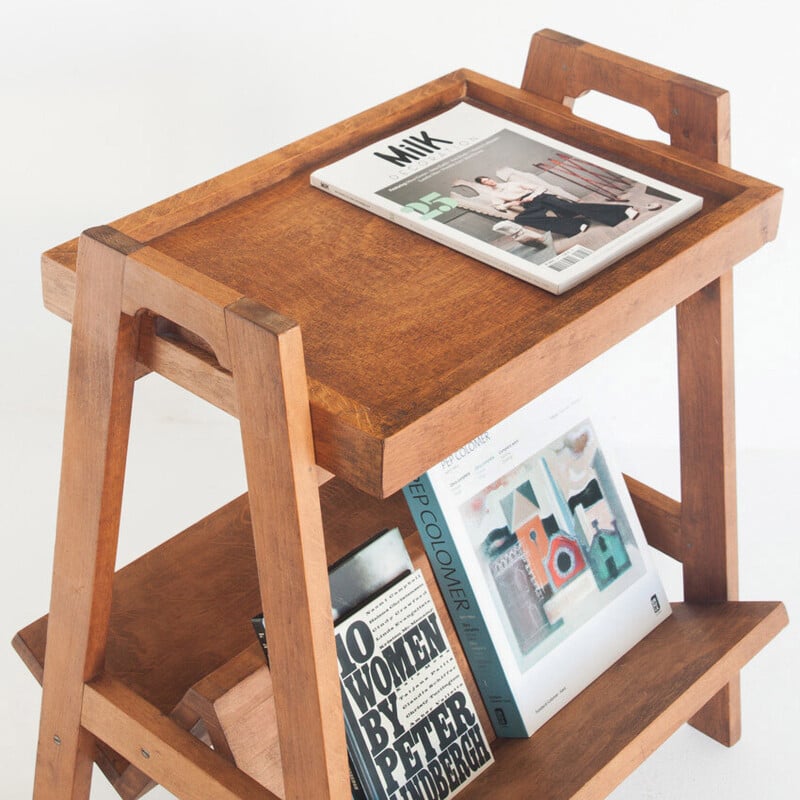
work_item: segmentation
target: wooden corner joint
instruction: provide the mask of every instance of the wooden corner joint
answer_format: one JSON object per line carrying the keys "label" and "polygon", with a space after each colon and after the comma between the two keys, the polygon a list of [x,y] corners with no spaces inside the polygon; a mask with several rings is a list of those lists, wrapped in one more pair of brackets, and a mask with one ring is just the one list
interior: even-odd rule
{"label": "wooden corner joint", "polygon": [[242,297],[230,304],[225,309],[226,319],[233,315],[262,329],[274,335],[279,336],[299,327],[297,322],[257,301],[247,297]]}
{"label": "wooden corner joint", "polygon": [[81,239],[88,239],[98,243],[122,255],[127,256],[144,246],[144,243],[137,240],[108,225],[103,225],[90,228],[84,231],[81,235]]}
{"label": "wooden corner joint", "polygon": [[115,268],[124,271],[122,305],[123,314],[134,317],[146,311],[202,343],[202,349],[210,352],[223,370],[231,371],[228,327],[231,316],[250,324],[279,340],[300,339],[299,325],[293,320],[253,299],[247,298],[184,264],[109,225],[103,225],[86,229],[80,236],[78,266],[83,262],[93,262],[92,271],[114,264]]}

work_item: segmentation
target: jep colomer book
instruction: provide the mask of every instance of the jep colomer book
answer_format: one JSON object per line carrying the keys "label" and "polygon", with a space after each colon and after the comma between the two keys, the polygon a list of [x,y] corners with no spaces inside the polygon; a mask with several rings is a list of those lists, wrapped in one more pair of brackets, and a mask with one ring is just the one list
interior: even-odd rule
{"label": "jep colomer book", "polygon": [[595,424],[580,401],[569,397],[557,385],[430,469],[403,490],[498,737],[529,737],[671,613],[623,478]]}
{"label": "jep colomer book", "polygon": [[697,212],[703,206],[701,197],[573,147],[545,135],[463,102],[447,111],[375,143],[311,173],[311,184],[380,216],[553,293],[560,294]]}

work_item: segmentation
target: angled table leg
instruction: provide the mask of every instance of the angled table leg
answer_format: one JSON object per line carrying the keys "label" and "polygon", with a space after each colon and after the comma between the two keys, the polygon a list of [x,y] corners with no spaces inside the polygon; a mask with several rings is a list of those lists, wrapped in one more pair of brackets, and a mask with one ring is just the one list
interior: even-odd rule
{"label": "angled table leg", "polygon": [[226,323],[243,444],[256,555],[269,649],[286,796],[292,800],[350,798],[343,719],[334,643],[326,557],[316,473],[307,384],[300,328],[294,323],[245,298],[226,308]]}
{"label": "angled table leg", "polygon": [[[680,396],[681,478],[681,527],[683,542],[684,595],[687,601],[709,603],[738,599],[738,582],[732,305],[732,275],[728,273],[679,305],[677,309],[678,357]],[[691,721],[694,726],[729,747],[739,739],[741,730],[739,684],[738,676],[708,703]]]}
{"label": "angled table leg", "polygon": [[80,239],[77,285],[73,322],[54,565],[34,795],[35,800],[83,800],[89,796],[94,739],[80,727],[84,683],[102,670],[107,634],[130,419],[138,335],[138,319],[121,314],[125,257],[140,245],[108,228],[88,230]]}

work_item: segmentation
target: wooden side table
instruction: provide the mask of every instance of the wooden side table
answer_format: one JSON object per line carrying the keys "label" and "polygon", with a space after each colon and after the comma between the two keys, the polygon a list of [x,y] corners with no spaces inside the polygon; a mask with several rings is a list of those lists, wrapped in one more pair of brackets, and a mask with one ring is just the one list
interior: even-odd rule
{"label": "wooden side table", "polygon": [[[42,263],[46,305],[73,322],[61,490],[50,614],[19,632],[14,645],[44,686],[34,797],[39,800],[88,798],[93,759],[132,798],[155,780],[183,799],[276,797],[190,733],[194,721],[182,700],[198,681],[233,662],[250,641],[249,615],[265,608],[285,796],[297,799],[350,797],[326,572],[327,564],[384,524],[400,524],[419,560],[423,557],[397,490],[427,468],[658,315],[678,306],[682,500],[680,504],[633,480],[629,481],[649,541],[684,564],[686,599],[670,618],[530,740],[495,740],[496,765],[461,793],[465,797],[527,798],[533,785],[541,798],[602,797],[686,720],[727,745],[739,738],[738,669],[788,622],[782,604],[737,601],[730,268],[776,236],[781,190],[728,168],[728,94],[718,89],[545,30],[534,36],[521,90],[463,69],[308,138],[47,252]],[[556,298],[308,186],[310,170],[464,99],[588,150],[704,195],[704,211],[565,295]],[[152,369],[240,419],[249,492],[114,575],[114,564],[134,379]],[[671,137],[672,146],[639,142],[573,116],[570,101],[591,88],[646,106]],[[583,758],[564,775],[558,759],[580,745]],[[604,735],[588,742],[582,733],[601,721]],[[161,607],[164,624],[154,625],[146,611]]]}

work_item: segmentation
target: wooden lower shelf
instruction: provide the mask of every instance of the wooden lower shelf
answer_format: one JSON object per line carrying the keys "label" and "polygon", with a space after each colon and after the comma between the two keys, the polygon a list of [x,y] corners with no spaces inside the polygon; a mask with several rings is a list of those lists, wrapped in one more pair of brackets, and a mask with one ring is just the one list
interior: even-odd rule
{"label": "wooden lower shelf", "polygon": [[[458,796],[468,798],[528,798],[534,786],[536,800],[603,797],[736,674],[788,621],[784,606],[775,602],[734,602],[707,606],[676,604],[671,616],[529,740],[495,740],[493,747],[497,764]],[[254,636],[249,620],[260,608],[247,498],[245,494],[116,573],[106,671],[189,730],[198,720],[186,698],[195,686],[236,659],[253,644]],[[405,535],[414,561],[426,572],[434,597],[443,607],[402,495],[382,501],[367,497],[335,478],[321,488],[328,557],[331,563],[378,529],[398,525]],[[152,785],[146,777],[109,748],[99,745],[96,761],[123,797],[137,798]],[[40,682],[45,654],[46,616],[19,631],[13,645]],[[451,627],[448,634],[464,670],[466,662]]]}
{"label": "wooden lower shelf", "polygon": [[604,797],[723,687],[749,660],[789,622],[784,606],[778,602],[732,602],[703,606],[675,603],[671,616],[528,740],[495,740],[493,747],[496,764],[463,792],[463,800],[476,800],[490,796],[499,800],[534,797],[538,800],[580,800]]}
{"label": "wooden lower shelf", "polygon": [[[164,714],[169,715],[189,731],[198,721],[191,704],[183,702],[186,693],[198,682],[223,666],[256,640],[249,619],[261,609],[247,494],[241,496],[116,572],[105,671],[137,693]],[[414,525],[401,494],[379,501],[334,478],[320,487],[328,559],[331,564],[379,529],[398,526],[406,536],[414,531]],[[148,778],[107,747],[99,745],[95,760],[110,782],[126,800],[139,797],[152,786]],[[18,632],[12,645],[38,681],[42,682],[47,630],[47,615]]]}

